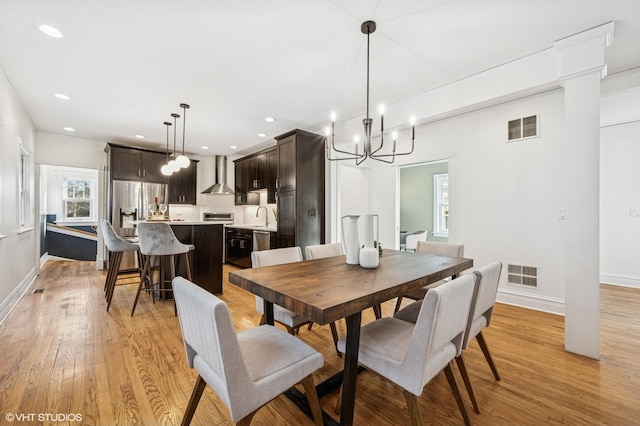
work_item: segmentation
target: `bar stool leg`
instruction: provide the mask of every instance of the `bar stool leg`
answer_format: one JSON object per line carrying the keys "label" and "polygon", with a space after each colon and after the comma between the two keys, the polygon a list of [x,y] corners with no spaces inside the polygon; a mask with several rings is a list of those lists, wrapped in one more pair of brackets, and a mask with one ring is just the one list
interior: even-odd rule
{"label": "bar stool leg", "polygon": [[107,278],[108,282],[106,298],[107,300],[107,310],[108,312],[111,303],[117,280],[118,273],[121,262],[123,256],[123,252],[113,252],[113,258],[111,264],[110,264]]}
{"label": "bar stool leg", "polygon": [[146,275],[149,270],[150,261],[152,256],[147,256],[145,260],[145,261],[140,281],[134,302],[131,313],[131,316],[133,316],[140,294],[142,288],[146,281]]}

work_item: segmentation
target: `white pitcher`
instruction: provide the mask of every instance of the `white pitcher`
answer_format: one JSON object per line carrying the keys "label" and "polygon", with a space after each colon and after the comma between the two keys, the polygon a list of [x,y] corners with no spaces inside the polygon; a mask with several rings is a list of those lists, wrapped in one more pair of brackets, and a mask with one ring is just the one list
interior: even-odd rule
{"label": "white pitcher", "polygon": [[[346,258],[346,263],[355,265],[359,264],[360,244],[358,230],[358,223],[359,215],[347,215],[341,217],[342,223],[342,229],[343,241],[345,242]],[[344,218],[349,218],[349,226],[348,237],[345,238]]]}
{"label": "white pitcher", "polygon": [[379,264],[379,251],[374,245],[374,217],[376,220],[376,232],[375,239],[377,242],[379,235],[379,216],[375,214],[364,214],[364,247],[360,249],[359,262],[361,267],[366,268],[376,268]]}

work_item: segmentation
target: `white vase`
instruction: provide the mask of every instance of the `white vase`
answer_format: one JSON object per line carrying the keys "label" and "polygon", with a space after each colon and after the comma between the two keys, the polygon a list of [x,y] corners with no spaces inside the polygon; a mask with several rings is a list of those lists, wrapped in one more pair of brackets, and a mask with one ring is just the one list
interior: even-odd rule
{"label": "white vase", "polygon": [[[359,264],[360,244],[358,230],[358,223],[359,215],[347,215],[342,217],[343,226],[342,227],[343,241],[345,241],[346,259],[346,263],[355,265]],[[344,217],[349,219],[349,226],[348,235],[345,239]]]}
{"label": "white vase", "polygon": [[378,215],[371,214],[363,215],[364,221],[364,247],[360,249],[359,260],[360,266],[364,268],[376,268],[379,264],[379,251],[374,245],[374,217],[376,220],[376,240],[379,234],[378,228],[379,226],[379,220]]}

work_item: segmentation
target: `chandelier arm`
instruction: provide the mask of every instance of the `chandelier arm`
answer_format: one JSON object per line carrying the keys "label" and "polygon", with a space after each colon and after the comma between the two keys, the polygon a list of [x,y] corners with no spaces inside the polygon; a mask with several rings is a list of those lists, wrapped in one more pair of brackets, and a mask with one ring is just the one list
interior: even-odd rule
{"label": "chandelier arm", "polygon": [[357,150],[355,153],[353,152],[341,150],[336,148],[335,143],[335,137],[332,137],[332,149],[339,153],[354,156],[354,158],[361,158],[365,156],[364,152],[362,155],[357,153]]}
{"label": "chandelier arm", "polygon": [[[400,156],[412,154],[414,150],[414,140],[412,137],[412,142],[411,149],[410,151],[401,153],[386,154],[374,155],[373,152],[370,156],[370,158],[372,158],[377,159],[383,157]],[[380,160],[383,161],[385,160]]]}
{"label": "chandelier arm", "polygon": [[355,156],[358,155],[350,152],[337,150],[333,149],[337,152],[343,153],[351,156],[347,157],[331,157],[329,152],[330,152],[329,146],[327,142],[327,139],[325,137],[325,146],[326,156],[329,161],[355,160],[356,160],[362,157],[363,156]]}

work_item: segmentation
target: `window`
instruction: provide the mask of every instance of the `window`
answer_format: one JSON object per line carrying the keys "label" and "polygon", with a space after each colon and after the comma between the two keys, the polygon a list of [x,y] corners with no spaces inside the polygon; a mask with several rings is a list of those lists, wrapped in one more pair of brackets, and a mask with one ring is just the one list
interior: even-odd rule
{"label": "window", "polygon": [[78,220],[92,220],[94,217],[94,203],[93,192],[94,182],[92,179],[80,178],[66,178],[64,181],[62,198],[64,205],[63,213],[64,219],[69,221]]}
{"label": "window", "polygon": [[31,210],[31,194],[30,157],[31,153],[27,148],[22,145],[21,137],[18,137],[19,153],[19,168],[20,172],[18,181],[19,203],[18,207],[19,211],[18,217],[19,219],[19,229],[24,230],[32,227]]}
{"label": "window", "polygon": [[448,237],[449,225],[449,178],[448,173],[433,174],[434,186],[434,228],[433,235],[437,237]]}
{"label": "window", "polygon": [[532,116],[526,117],[508,121],[507,131],[508,133],[508,142],[513,141],[530,138],[538,136],[538,118],[537,114]]}

